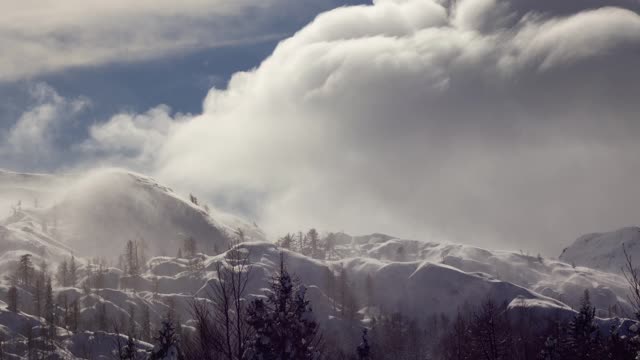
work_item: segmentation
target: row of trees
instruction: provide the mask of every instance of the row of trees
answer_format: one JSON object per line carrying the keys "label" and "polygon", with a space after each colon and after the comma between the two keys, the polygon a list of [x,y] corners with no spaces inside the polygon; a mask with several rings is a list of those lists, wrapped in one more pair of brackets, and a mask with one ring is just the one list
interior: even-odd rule
{"label": "row of trees", "polygon": [[335,238],[331,234],[323,239],[321,239],[316,229],[312,228],[305,233],[301,231],[296,233],[289,233],[278,240],[278,245],[283,248],[301,253],[301,254],[317,259],[333,258],[335,250]]}
{"label": "row of trees", "polygon": [[[248,299],[248,291],[254,271],[247,248],[236,246],[227,251],[225,259],[216,264],[216,278],[210,280],[206,298],[193,299],[189,307],[194,329],[183,327],[174,305],[169,304],[169,310],[154,332],[149,306],[129,307],[128,318],[115,321],[108,316],[106,303],[91,304],[96,309],[95,318],[81,320],[78,299],[68,299],[62,290],[55,299],[46,263],[34,266],[28,254],[21,257],[11,281],[8,297],[9,309],[19,311],[18,296],[21,290],[33,293],[33,313],[44,318],[46,326],[38,336],[43,348],[54,349],[57,326],[73,332],[85,329],[125,332],[126,336],[116,336],[116,357],[120,359],[160,359],[171,358],[223,360],[364,359],[372,360],[437,359],[447,360],[482,359],[490,360],[563,359],[634,359],[640,350],[640,344],[633,335],[597,328],[594,308],[586,291],[579,310],[572,319],[546,318],[524,306],[512,310],[489,299],[477,307],[466,306],[451,320],[443,314],[427,316],[429,308],[418,314],[408,314],[401,311],[390,312],[379,307],[375,300],[374,281],[370,276],[358,283],[350,279],[347,270],[342,267],[337,273],[327,272],[325,294],[331,301],[335,328],[322,336],[303,285],[287,271],[283,256],[264,296]],[[640,310],[640,274],[632,265],[632,259],[628,257],[625,272],[631,286],[631,301]],[[58,268],[58,284],[63,287],[71,282],[69,274],[75,260],[72,256],[66,262],[67,272],[62,264]],[[140,352],[137,339],[156,344],[151,353]],[[369,319],[366,331],[358,338],[363,318],[362,308]]]}

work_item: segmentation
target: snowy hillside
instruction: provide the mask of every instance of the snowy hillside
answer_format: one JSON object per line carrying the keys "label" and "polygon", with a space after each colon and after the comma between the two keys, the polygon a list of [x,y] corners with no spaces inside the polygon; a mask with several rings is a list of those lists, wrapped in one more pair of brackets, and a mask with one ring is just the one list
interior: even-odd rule
{"label": "snowy hillside", "polygon": [[170,188],[160,185],[151,178],[116,169],[105,169],[78,176],[61,177],[7,173],[0,177],[0,188],[18,199],[12,205],[13,214],[3,223],[3,241],[14,244],[21,241],[33,243],[33,238],[45,239],[56,246],[67,246],[78,255],[93,257],[97,256],[112,257],[119,255],[127,240],[141,241],[148,256],[173,254],[187,237],[194,238],[200,250],[207,253],[219,252],[227,247],[229,234],[241,227],[248,239],[263,240],[264,236],[258,227],[234,216],[187,201],[173,192]]}
{"label": "snowy hillside", "polygon": [[[495,251],[459,244],[399,239],[383,234],[356,236],[340,233],[318,238],[318,246],[327,247],[314,257],[268,242],[260,229],[241,218],[206,207],[194,199],[189,201],[148,177],[120,170],[108,169],[75,176],[26,175],[7,172],[0,174],[0,188],[16,197],[8,214],[0,223],[0,299],[8,299],[10,291],[17,284],[18,312],[9,311],[7,302],[0,302],[0,337],[6,353],[24,357],[30,336],[44,332],[47,321],[38,315],[41,308],[36,284],[24,284],[19,276],[21,255],[31,254],[32,278],[53,278],[52,298],[56,301],[56,312],[66,324],[55,329],[57,341],[47,352],[61,359],[109,359],[119,338],[115,329],[148,329],[147,323],[157,327],[164,315],[172,313],[187,335],[197,329],[192,310],[193,303],[210,302],[211,291],[219,281],[217,269],[233,265],[233,253],[248,257],[250,268],[245,296],[250,299],[263,297],[270,280],[277,273],[281,254],[290,272],[304,284],[315,315],[321,327],[349,343],[358,342],[359,326],[371,326],[381,314],[399,313],[421,322],[455,318],[456,314],[489,299],[515,314],[532,313],[541,318],[567,321],[574,317],[584,290],[588,290],[599,317],[596,322],[605,333],[614,328],[626,333],[631,322],[616,317],[630,313],[626,281],[618,274],[569,264],[568,256],[605,269],[619,259],[604,251],[623,243],[632,244],[640,230],[626,229],[614,234],[590,235],[580,239],[562,255],[565,262],[509,251]],[[134,263],[121,262],[127,240],[135,241]],[[186,238],[194,239],[197,248],[188,255],[177,256],[183,246]],[[74,255],[74,281],[67,281],[61,269],[69,263]],[[136,345],[140,353],[149,350],[151,338],[147,333]],[[227,251],[234,237],[244,241]],[[237,228],[243,229],[243,238],[233,234]],[[330,237],[334,247],[327,251]]]}
{"label": "snowy hillside", "polygon": [[498,279],[512,283],[561,301],[576,308],[585,288],[591,293],[593,303],[601,310],[603,315],[608,313],[611,307],[620,306],[624,311],[629,311],[627,295],[628,285],[622,276],[581,266],[573,268],[569,263],[511,251],[502,251],[482,249],[468,245],[397,239],[376,234],[369,237],[357,237],[358,245],[367,256],[388,261],[427,261],[444,264],[469,273],[486,273]]}
{"label": "snowy hillside", "polygon": [[623,251],[623,244],[629,255],[635,260],[640,260],[640,227],[629,227],[609,232],[588,234],[580,237],[572,244],[563,251],[559,258],[563,261],[614,273],[620,273],[625,263],[625,259]]}

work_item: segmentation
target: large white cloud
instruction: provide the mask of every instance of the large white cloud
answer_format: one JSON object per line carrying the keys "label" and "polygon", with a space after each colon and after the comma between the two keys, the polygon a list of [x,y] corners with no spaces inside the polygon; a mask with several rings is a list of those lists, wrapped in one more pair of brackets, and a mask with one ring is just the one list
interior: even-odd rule
{"label": "large white cloud", "polygon": [[516,241],[553,251],[582,232],[635,223],[640,197],[633,180],[638,178],[638,117],[640,106],[633,99],[640,91],[640,79],[635,69],[640,60],[640,17],[633,7],[575,8],[560,15],[528,9],[525,2],[483,1],[459,1],[455,8],[436,1],[378,1],[374,5],[342,8],[327,12],[279,46],[255,71],[236,74],[226,90],[211,90],[205,101],[205,111],[170,136],[157,161],[159,175],[202,191],[259,194],[264,201],[256,211],[265,225],[276,233],[308,225],[359,232],[378,230],[419,237],[437,233],[455,240],[496,245]]}
{"label": "large white cloud", "polygon": [[[640,198],[636,183],[639,177],[640,95],[640,19],[637,2],[609,1],[609,7],[598,7],[599,1],[569,2],[521,0],[497,1],[380,0],[369,6],[342,7],[325,13],[283,43],[256,70],[235,74],[225,90],[212,89],[205,99],[203,113],[167,126],[168,111],[150,112],[140,119],[114,117],[110,123],[93,130],[93,143],[117,149],[144,142],[141,129],[153,134],[153,151],[135,151],[137,166],[152,169],[156,175],[178,187],[246,206],[273,235],[309,226],[354,232],[384,231],[403,236],[445,238],[484,245],[542,249],[552,254],[580,233],[637,223]],[[164,118],[154,130],[150,118]]]}

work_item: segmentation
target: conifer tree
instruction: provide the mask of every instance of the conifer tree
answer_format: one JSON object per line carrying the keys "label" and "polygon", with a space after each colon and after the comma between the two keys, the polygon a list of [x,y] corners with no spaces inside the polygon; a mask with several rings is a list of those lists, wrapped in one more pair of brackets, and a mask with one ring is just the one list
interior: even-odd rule
{"label": "conifer tree", "polygon": [[154,336],[155,344],[154,348],[152,351],[149,358],[150,360],[173,359],[181,359],[182,357],[179,346],[179,339],[177,335],[173,321],[169,315],[162,322],[161,327],[158,332],[155,338]]}
{"label": "conifer tree", "polygon": [[357,351],[358,360],[371,360],[370,351],[370,347],[368,339],[368,332],[366,328],[364,328],[362,334],[362,341],[359,345],[358,344]]}
{"label": "conifer tree", "polygon": [[597,333],[597,328],[594,322],[595,316],[595,308],[591,304],[590,298],[588,290],[585,290],[584,294],[581,300],[581,305],[578,313],[569,324],[567,338],[565,359],[590,359],[597,358],[599,347]]}
{"label": "conifer tree", "polygon": [[151,325],[150,312],[149,307],[145,304],[142,309],[140,324],[141,326],[141,338],[143,341],[147,341],[147,342],[151,340]]}
{"label": "conifer tree", "polygon": [[12,312],[18,312],[18,293],[17,288],[15,285],[11,285],[11,286],[8,291],[7,296],[8,310]]}
{"label": "conifer tree", "polygon": [[69,269],[68,264],[66,260],[63,260],[58,267],[56,278],[57,281],[59,286],[66,287],[69,285]]}
{"label": "conifer tree", "polygon": [[33,256],[30,254],[25,254],[20,257],[19,264],[19,270],[18,270],[21,283],[22,287],[28,287],[31,285],[31,281],[34,269],[31,258]]}
{"label": "conifer tree", "polygon": [[69,273],[68,278],[68,285],[66,286],[76,287],[78,279],[77,280],[78,275],[77,270],[78,272],[77,263],[74,256],[72,254],[71,260],[70,258],[68,273]]}
{"label": "conifer tree", "polygon": [[281,253],[280,269],[278,273],[272,280],[270,285],[271,291],[266,295],[267,299],[255,299],[248,308],[248,322],[255,331],[251,345],[249,358],[255,360],[296,360],[319,359],[322,354],[320,345],[321,339],[318,326],[314,319],[309,302],[306,298],[306,289],[290,276],[284,264],[284,258]]}
{"label": "conifer tree", "polygon": [[45,318],[47,325],[48,329],[48,333],[47,335],[49,340],[53,340],[56,334],[56,326],[55,322],[56,318],[55,310],[55,306],[53,298],[53,292],[51,278],[47,278],[46,284],[44,309],[45,313]]}

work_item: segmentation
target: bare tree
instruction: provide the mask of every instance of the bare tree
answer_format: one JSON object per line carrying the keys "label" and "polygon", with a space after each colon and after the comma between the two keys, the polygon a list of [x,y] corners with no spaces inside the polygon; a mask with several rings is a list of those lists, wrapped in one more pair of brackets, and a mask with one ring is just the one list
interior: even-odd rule
{"label": "bare tree", "polygon": [[237,360],[242,359],[247,348],[252,329],[245,322],[246,303],[245,294],[251,273],[250,258],[247,249],[239,246],[245,235],[239,230],[236,234],[235,245],[228,250],[224,261],[216,264],[217,281],[210,283],[209,299],[214,303],[213,317],[215,325],[213,329],[217,341],[213,342],[217,352],[221,353],[222,358],[229,360]]}
{"label": "bare tree", "polygon": [[640,273],[637,268],[633,266],[633,260],[631,256],[627,251],[625,246],[623,243],[623,251],[625,258],[625,262],[623,268],[621,269],[624,276],[629,286],[629,293],[627,297],[636,317],[636,318],[640,320]]}

